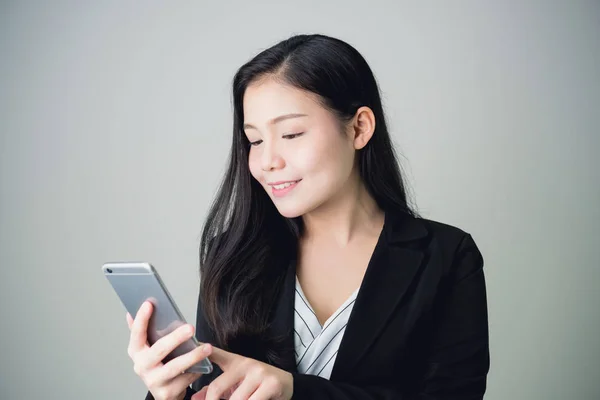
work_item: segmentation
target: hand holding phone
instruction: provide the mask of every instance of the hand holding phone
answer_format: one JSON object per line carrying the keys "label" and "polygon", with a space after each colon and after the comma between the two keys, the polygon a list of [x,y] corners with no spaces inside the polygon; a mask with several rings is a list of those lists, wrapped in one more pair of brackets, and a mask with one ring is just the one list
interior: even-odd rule
{"label": "hand holding phone", "polygon": [[[194,335],[194,328],[186,322],[156,271],[149,263],[118,262],[104,264],[102,270],[118,295],[128,312],[127,318],[131,332],[128,353],[134,362],[134,369],[157,400],[179,398],[181,393],[185,393],[187,387],[202,374],[211,373],[213,368],[208,358],[213,348],[208,344],[201,347]],[[130,316],[136,314],[135,320]]]}
{"label": "hand holding phone", "polygon": [[151,347],[148,343],[146,334],[153,311],[152,303],[146,301],[137,313],[135,320],[127,312],[127,319],[131,332],[128,348],[128,353],[134,364],[134,371],[142,380],[155,399],[160,400],[183,399],[188,387],[203,374],[199,373],[183,373],[191,367],[207,359],[212,353],[211,344],[206,344],[173,359],[165,364],[161,362],[165,354],[170,353],[193,335],[194,330],[192,326],[188,324],[181,326],[155,342]]}

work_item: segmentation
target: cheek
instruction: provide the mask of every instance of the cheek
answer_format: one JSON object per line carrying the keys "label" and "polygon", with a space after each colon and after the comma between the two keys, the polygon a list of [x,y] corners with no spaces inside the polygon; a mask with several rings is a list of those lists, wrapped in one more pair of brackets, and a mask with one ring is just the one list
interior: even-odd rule
{"label": "cheek", "polygon": [[[297,162],[297,166],[320,182],[330,184],[334,181],[345,178],[352,166],[352,159],[353,149],[348,149],[348,145],[343,141],[343,137],[337,131],[329,134],[320,134],[320,140],[315,141],[308,146],[304,147],[294,154],[294,158]],[[339,137],[332,135],[340,135]]]}
{"label": "cheek", "polygon": [[252,176],[258,181],[262,183],[262,170],[260,164],[260,159],[256,151],[251,150],[248,159],[248,165]]}

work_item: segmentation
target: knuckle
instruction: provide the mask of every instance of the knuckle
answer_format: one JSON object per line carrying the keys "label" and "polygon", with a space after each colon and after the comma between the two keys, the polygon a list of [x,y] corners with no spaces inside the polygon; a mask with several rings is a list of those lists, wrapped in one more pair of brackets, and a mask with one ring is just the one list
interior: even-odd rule
{"label": "knuckle", "polygon": [[141,366],[140,367],[139,363],[134,363],[133,368],[135,374],[141,377],[143,372]]}
{"label": "knuckle", "polygon": [[138,355],[134,360],[134,364],[133,367],[134,371],[138,376],[143,377],[146,373],[148,369],[148,365],[146,360]]}
{"label": "knuckle", "polygon": [[260,377],[264,377],[266,373],[266,368],[262,365],[255,365],[253,368],[253,373]]}
{"label": "knuckle", "polygon": [[176,346],[176,344],[171,342],[169,338],[165,337],[156,342],[151,348],[152,352],[153,352],[157,359],[162,359],[173,350]]}
{"label": "knuckle", "polygon": [[135,359],[140,351],[140,350],[135,347],[133,343],[130,342],[127,348],[127,352],[129,356],[132,360]]}
{"label": "knuckle", "polygon": [[162,389],[160,386],[158,381],[153,377],[149,377],[145,379],[144,378],[144,383],[147,387],[154,394],[152,395],[158,396],[161,389]]}
{"label": "knuckle", "polygon": [[247,371],[253,369],[255,363],[252,359],[248,358],[244,358],[240,363],[240,366],[242,369]]}
{"label": "knuckle", "polygon": [[166,385],[168,386],[162,386],[156,389],[156,397],[159,399],[170,399],[174,398],[177,394],[174,389],[175,388],[171,385]]}
{"label": "knuckle", "polygon": [[273,391],[278,391],[280,387],[280,384],[278,380],[273,376],[268,376],[263,380],[263,384],[269,389]]}
{"label": "knuckle", "polygon": [[207,391],[207,398],[210,394],[211,395],[214,397],[222,392],[221,387],[222,386],[218,383],[214,382],[210,384]]}
{"label": "knuckle", "polygon": [[173,398],[176,394],[173,389],[169,386],[166,386],[164,390],[164,397],[165,399],[169,399]]}
{"label": "knuckle", "polygon": [[162,367],[166,374],[170,375],[175,377],[187,368],[176,365],[169,363],[167,363]]}
{"label": "knuckle", "polygon": [[162,359],[166,356],[182,342],[181,337],[170,335],[167,336],[162,338],[153,345],[154,350],[158,358]]}
{"label": "knuckle", "polygon": [[172,347],[165,345],[165,343],[161,343],[160,345],[153,347],[153,351],[157,360],[163,360],[170,351]]}
{"label": "knuckle", "polygon": [[155,390],[157,399],[168,399],[170,394],[170,391],[165,387],[161,387]]}
{"label": "knuckle", "polygon": [[185,337],[191,334],[189,330],[188,325],[182,325],[177,328],[178,335],[182,337]]}

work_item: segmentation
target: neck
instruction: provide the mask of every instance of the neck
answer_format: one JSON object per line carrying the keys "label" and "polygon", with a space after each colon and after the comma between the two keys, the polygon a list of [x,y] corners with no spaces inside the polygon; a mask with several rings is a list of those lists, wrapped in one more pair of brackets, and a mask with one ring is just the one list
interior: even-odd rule
{"label": "neck", "polygon": [[338,195],[316,209],[303,216],[304,229],[303,240],[307,241],[334,242],[341,247],[345,246],[357,238],[368,236],[379,236],[384,220],[384,214],[357,175],[348,182],[347,187],[340,191]]}

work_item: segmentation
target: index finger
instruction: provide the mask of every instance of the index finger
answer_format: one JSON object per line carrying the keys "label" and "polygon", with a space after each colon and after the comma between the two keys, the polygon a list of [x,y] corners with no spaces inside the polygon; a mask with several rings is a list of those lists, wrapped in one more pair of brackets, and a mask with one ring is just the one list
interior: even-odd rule
{"label": "index finger", "polygon": [[133,351],[137,351],[141,350],[147,346],[147,332],[149,320],[152,313],[152,305],[149,301],[145,301],[139,309],[131,327],[130,340],[130,345]]}
{"label": "index finger", "polygon": [[213,350],[211,356],[208,356],[210,360],[218,365],[223,369],[227,369],[227,368],[236,357],[242,357],[232,353],[228,352],[222,349],[218,348],[214,346],[211,346]]}

